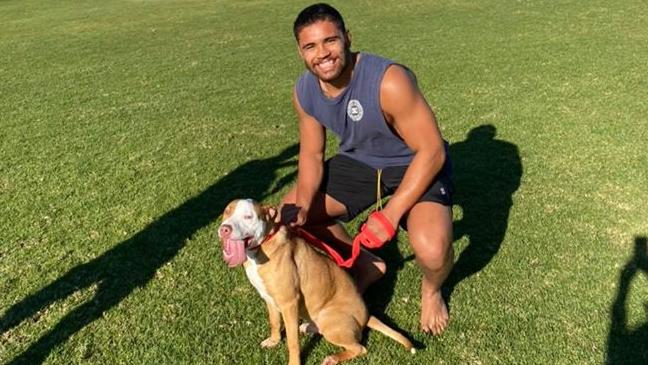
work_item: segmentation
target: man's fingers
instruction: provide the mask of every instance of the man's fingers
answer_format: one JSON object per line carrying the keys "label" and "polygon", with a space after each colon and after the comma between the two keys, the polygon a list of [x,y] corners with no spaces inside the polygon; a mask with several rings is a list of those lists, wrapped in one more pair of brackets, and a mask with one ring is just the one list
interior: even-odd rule
{"label": "man's fingers", "polygon": [[372,217],[370,217],[367,222],[367,228],[377,237],[383,242],[387,242],[388,235],[383,226],[376,220]]}
{"label": "man's fingers", "polygon": [[295,227],[305,225],[307,218],[307,213],[304,209],[293,204],[287,204],[281,207],[281,222],[291,227]]}
{"label": "man's fingers", "polygon": [[295,220],[297,215],[298,210],[295,206],[291,204],[292,205],[283,205],[280,211],[281,221],[282,223],[291,225]]}

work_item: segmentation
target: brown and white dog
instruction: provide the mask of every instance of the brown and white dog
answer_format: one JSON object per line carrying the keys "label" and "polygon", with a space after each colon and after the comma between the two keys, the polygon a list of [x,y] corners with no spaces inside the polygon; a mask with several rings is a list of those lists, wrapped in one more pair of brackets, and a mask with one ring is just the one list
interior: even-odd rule
{"label": "brown and white dog", "polygon": [[253,200],[242,199],[233,201],[226,207],[218,232],[223,245],[223,258],[231,268],[243,264],[248,278],[266,303],[269,316],[270,336],[260,344],[264,348],[276,346],[281,339],[281,324],[282,316],[285,328],[290,365],[300,364],[300,353],[298,337],[299,327],[299,318],[312,322],[327,341],[344,348],[342,352],[326,357],[322,364],[331,365],[366,354],[366,348],[359,343],[365,326],[383,333],[401,344],[414,354],[411,342],[404,336],[368,314],[366,307],[350,275],[325,256],[284,226],[276,223],[278,213],[275,208],[263,206]]}

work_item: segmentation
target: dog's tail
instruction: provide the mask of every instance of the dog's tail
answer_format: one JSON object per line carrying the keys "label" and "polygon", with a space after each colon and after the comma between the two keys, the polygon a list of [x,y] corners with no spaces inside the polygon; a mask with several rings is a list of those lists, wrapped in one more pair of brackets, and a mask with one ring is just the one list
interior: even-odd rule
{"label": "dog's tail", "polygon": [[375,330],[391,338],[401,344],[409,351],[413,354],[416,352],[410,340],[400,333],[395,330],[391,328],[381,321],[374,316],[370,316],[368,321],[367,326],[373,330]]}

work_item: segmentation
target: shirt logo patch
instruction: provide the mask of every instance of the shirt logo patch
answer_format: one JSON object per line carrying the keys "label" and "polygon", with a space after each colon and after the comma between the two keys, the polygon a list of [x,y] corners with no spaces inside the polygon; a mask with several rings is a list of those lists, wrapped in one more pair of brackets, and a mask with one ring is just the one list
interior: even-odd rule
{"label": "shirt logo patch", "polygon": [[357,122],[361,120],[363,116],[363,108],[359,101],[355,99],[351,99],[353,100],[350,100],[347,106],[347,114],[353,121]]}

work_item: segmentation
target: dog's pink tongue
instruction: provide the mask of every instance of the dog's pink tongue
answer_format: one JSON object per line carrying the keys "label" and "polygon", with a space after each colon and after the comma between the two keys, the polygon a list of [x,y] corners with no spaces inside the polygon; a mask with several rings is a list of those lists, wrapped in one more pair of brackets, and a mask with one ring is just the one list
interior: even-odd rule
{"label": "dog's pink tongue", "polygon": [[224,261],[228,264],[229,267],[235,267],[240,265],[244,263],[247,258],[245,252],[245,242],[242,240],[233,240],[229,239],[224,242],[223,257]]}

